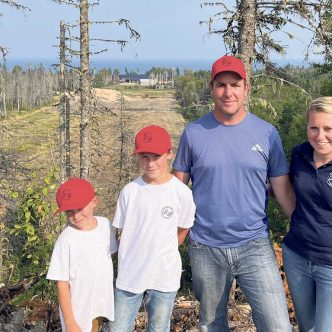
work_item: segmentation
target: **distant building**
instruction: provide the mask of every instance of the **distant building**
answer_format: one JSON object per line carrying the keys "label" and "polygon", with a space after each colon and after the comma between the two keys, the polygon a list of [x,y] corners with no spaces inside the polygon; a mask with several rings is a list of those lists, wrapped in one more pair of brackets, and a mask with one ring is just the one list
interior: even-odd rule
{"label": "distant building", "polygon": [[134,83],[139,84],[143,86],[154,86],[157,84],[157,80],[152,78],[148,78],[150,77],[146,75],[135,74],[137,73],[131,73],[133,74],[119,75],[119,79],[120,83]]}
{"label": "distant building", "polygon": [[119,75],[119,79],[121,83],[139,83],[139,80],[142,78],[149,78],[145,75],[141,75],[135,73],[131,74]]}
{"label": "distant building", "polygon": [[139,84],[143,86],[156,86],[157,82],[157,80],[156,79],[148,78],[147,79],[143,78],[141,80],[140,78]]}

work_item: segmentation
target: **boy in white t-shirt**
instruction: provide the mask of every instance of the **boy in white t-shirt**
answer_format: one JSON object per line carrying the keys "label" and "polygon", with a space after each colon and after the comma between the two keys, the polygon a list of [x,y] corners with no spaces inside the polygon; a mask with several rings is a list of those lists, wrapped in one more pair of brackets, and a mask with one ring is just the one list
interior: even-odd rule
{"label": "boy in white t-shirt", "polygon": [[118,201],[113,226],[122,230],[118,256],[118,274],[116,282],[115,299],[115,320],[110,324],[112,332],[128,332],[133,330],[135,318],[145,295],[148,318],[147,332],[164,332],[170,330],[170,318],[177,291],[180,286],[181,271],[182,267],[178,246],[184,241],[189,229],[193,225],[195,209],[191,190],[169,172],[168,163],[173,157],[170,137],[166,130],[158,126],[148,126],[139,131],[136,136],[134,153],[138,155],[143,175],[126,185],[121,192]]}
{"label": "boy in white t-shirt", "polygon": [[113,270],[111,255],[117,251],[117,244],[110,220],[103,217],[95,217],[93,212],[97,204],[97,200],[94,188],[88,181],[78,178],[72,178],[61,185],[57,191],[56,198],[59,208],[57,212],[65,211],[69,224],[60,235],[55,244],[48,273],[46,279],[56,280],[61,319],[62,331],[71,332],[97,332],[104,318],[114,320]]}

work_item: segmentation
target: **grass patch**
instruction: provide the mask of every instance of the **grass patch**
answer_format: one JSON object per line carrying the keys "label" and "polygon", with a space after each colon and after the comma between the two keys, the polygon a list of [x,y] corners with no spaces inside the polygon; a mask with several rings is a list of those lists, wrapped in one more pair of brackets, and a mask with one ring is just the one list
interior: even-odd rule
{"label": "grass patch", "polygon": [[173,88],[169,88],[157,89],[150,87],[140,86],[136,84],[118,84],[110,87],[109,88],[109,89],[116,90],[120,92],[129,97],[133,97],[154,98],[158,98],[173,97],[175,91]]}

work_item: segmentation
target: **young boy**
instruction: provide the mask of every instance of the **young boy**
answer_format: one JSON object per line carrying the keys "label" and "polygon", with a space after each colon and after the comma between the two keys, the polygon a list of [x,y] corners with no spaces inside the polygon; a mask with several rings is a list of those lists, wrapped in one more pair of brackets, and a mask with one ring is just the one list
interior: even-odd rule
{"label": "young boy", "polygon": [[104,317],[110,320],[114,319],[113,273],[112,254],[117,251],[117,245],[110,221],[103,217],[94,217],[93,212],[97,204],[95,190],[89,182],[83,179],[72,178],[61,185],[57,191],[56,196],[58,207],[57,213],[64,211],[67,216],[69,224],[60,235],[55,244],[48,273],[46,279],[56,280],[61,319],[62,331],[73,332],[93,332],[98,331]]}
{"label": "young boy", "polygon": [[120,194],[114,219],[113,226],[122,230],[118,256],[118,274],[116,282],[115,299],[115,320],[111,324],[111,332],[128,332],[133,330],[136,315],[140,307],[145,293],[147,297],[146,307],[148,314],[147,332],[164,332],[170,330],[170,318],[176,293],[180,286],[181,268],[181,260],[178,247],[184,240],[194,220],[195,208],[191,192],[187,187],[169,172],[168,162],[173,157],[170,137],[166,130],[158,126],[148,126],[139,131],[136,136],[134,153],[138,155],[143,175],[125,186]]}

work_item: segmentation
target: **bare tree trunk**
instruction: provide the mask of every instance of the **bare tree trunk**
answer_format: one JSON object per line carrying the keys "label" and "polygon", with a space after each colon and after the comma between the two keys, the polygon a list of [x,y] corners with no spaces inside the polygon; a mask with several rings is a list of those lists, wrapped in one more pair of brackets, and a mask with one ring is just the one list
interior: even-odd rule
{"label": "bare tree trunk", "polygon": [[[0,81],[1,95],[1,99],[2,107],[1,106],[0,109],[0,114],[2,117],[6,117],[7,115],[6,93],[7,77],[7,70],[6,63],[5,61],[3,67],[2,65],[0,76],[1,74]],[[1,107],[2,108],[2,112],[1,109]]]}
{"label": "bare tree trunk", "polygon": [[17,98],[17,110],[19,113],[20,109],[20,95],[18,91]]}
{"label": "bare tree trunk", "polygon": [[70,128],[70,105],[68,96],[65,93],[65,131],[66,129],[65,136],[65,146],[66,150],[65,163],[66,175],[67,179],[71,177],[71,160],[70,153],[71,155]]}
{"label": "bare tree trunk", "polygon": [[65,53],[66,46],[65,41],[65,25],[62,20],[60,23],[60,58],[59,89],[60,93],[59,116],[60,148],[60,179],[61,183],[63,182],[71,176],[70,148],[70,109],[69,100],[66,91],[65,63],[66,62]]}
{"label": "bare tree trunk", "polygon": [[[241,0],[240,9],[241,15],[239,37],[240,35],[239,46],[239,53],[242,57],[246,69],[247,75],[247,82],[250,83],[251,76],[252,72],[252,63],[254,59],[254,53],[256,38],[256,30],[255,32],[256,24],[256,0]],[[246,107],[248,111],[249,101],[250,97],[248,92]]]}
{"label": "bare tree trunk", "polygon": [[3,205],[0,205],[0,280],[2,283],[3,277],[3,260],[4,250],[3,246],[4,238],[4,232],[5,226],[4,222],[6,211],[6,207],[3,203]]}
{"label": "bare tree trunk", "polygon": [[251,74],[251,65],[254,58],[254,50],[256,39],[255,29],[256,27],[256,0],[242,0],[240,5],[240,9],[241,15],[239,37],[240,35],[239,46],[239,53],[243,56],[243,60],[247,71],[248,81],[250,80]]}
{"label": "bare tree trunk", "polygon": [[80,141],[80,174],[81,178],[88,178],[89,176],[90,131],[90,82],[89,59],[89,26],[88,15],[89,5],[88,0],[80,0],[80,94],[81,106]]}
{"label": "bare tree trunk", "polygon": [[60,182],[63,183],[66,179],[66,125],[66,116],[65,93],[65,73],[64,75],[65,69],[65,28],[64,23],[62,20],[60,23],[60,59],[59,82],[60,101],[59,108],[59,136],[60,158]]}
{"label": "bare tree trunk", "polygon": [[6,97],[5,92],[4,90],[2,97],[3,101],[2,99],[3,105],[3,116],[5,117],[7,116],[7,112]]}

